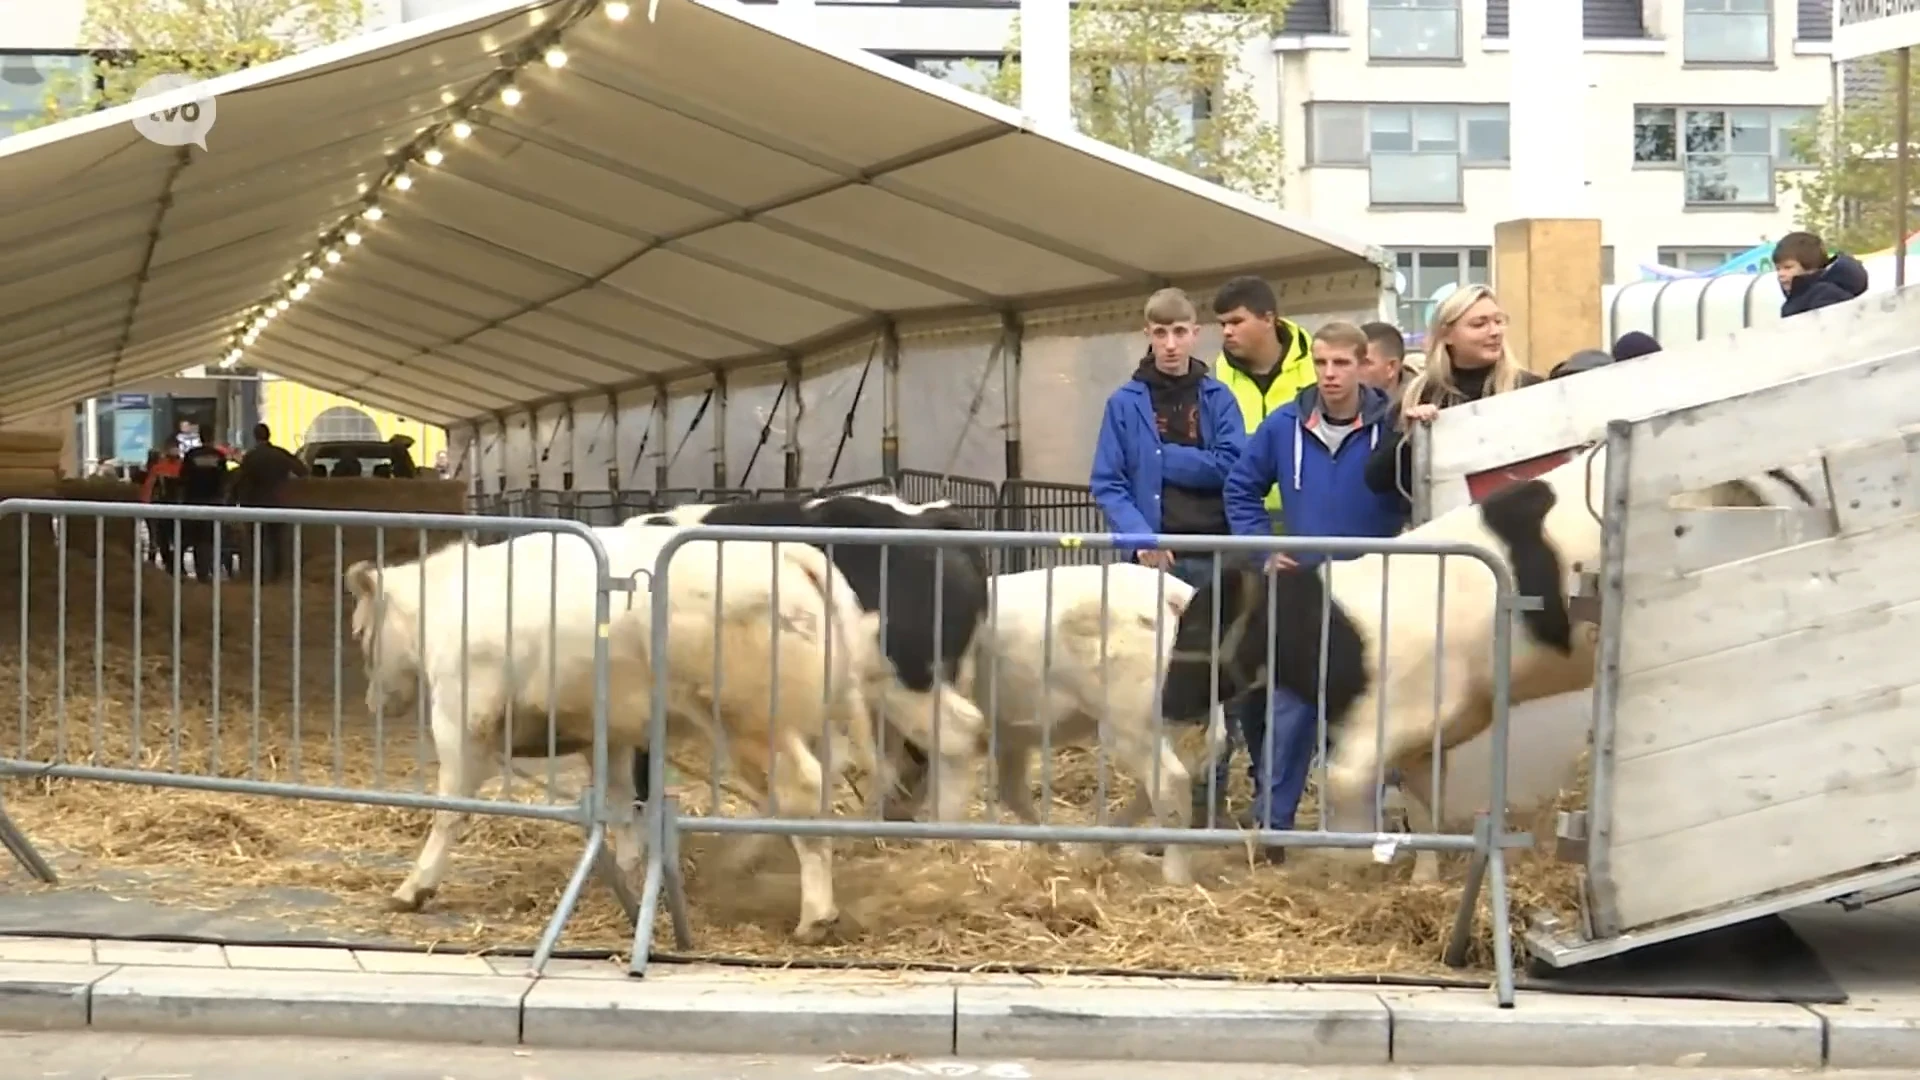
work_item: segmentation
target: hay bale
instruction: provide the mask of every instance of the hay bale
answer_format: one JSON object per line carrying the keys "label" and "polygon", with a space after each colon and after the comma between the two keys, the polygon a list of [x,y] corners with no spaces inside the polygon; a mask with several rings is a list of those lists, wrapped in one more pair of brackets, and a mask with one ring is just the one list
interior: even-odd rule
{"label": "hay bale", "polygon": [[64,436],[61,432],[24,429],[0,429],[0,456],[25,455],[43,455],[58,460],[64,448]]}
{"label": "hay bale", "polygon": [[16,466],[0,466],[0,491],[14,492],[21,491],[37,491],[53,487],[61,481],[57,465]]}
{"label": "hay bale", "polygon": [[[459,514],[465,511],[465,487],[461,482],[427,478],[408,480],[381,478],[304,478],[291,481],[286,491],[286,506],[319,510]],[[388,565],[409,561],[460,539],[460,533],[444,530],[426,531],[423,544],[422,530],[405,528],[382,531],[368,526],[344,526],[337,529],[309,528],[302,530],[302,574],[308,581],[331,581],[336,574],[357,561],[378,561]]]}

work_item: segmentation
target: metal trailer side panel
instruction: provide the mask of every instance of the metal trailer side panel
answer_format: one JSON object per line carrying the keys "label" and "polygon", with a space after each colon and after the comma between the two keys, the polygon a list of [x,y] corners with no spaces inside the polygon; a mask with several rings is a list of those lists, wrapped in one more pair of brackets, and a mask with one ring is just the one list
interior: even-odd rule
{"label": "metal trailer side panel", "polygon": [[[1912,673],[1911,642],[1920,636],[1920,571],[1910,557],[1920,533],[1920,472],[1913,467],[1920,425],[1920,350],[1910,350],[1634,423],[1622,534],[1626,553],[1619,618],[1606,632],[1619,638],[1613,723],[1596,725],[1596,791],[1607,790],[1589,853],[1600,933],[1638,933],[1663,922],[1740,909],[1920,854],[1920,820],[1910,812],[1918,783],[1913,732],[1920,724],[1920,677]],[[1834,503],[1831,516],[1765,509],[1694,510],[1671,507],[1673,495],[1818,453]],[[1833,415],[1850,416],[1844,429],[1828,423]]]}

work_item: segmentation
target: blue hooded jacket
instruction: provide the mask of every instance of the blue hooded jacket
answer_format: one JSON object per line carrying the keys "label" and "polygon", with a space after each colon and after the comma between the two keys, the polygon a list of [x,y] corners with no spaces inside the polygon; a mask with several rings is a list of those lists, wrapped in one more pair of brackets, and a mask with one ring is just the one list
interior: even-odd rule
{"label": "blue hooded jacket", "polygon": [[1200,426],[1203,443],[1198,448],[1163,442],[1158,431],[1150,389],[1142,382],[1130,379],[1109,397],[1097,439],[1090,479],[1091,494],[1116,534],[1155,534],[1161,530],[1161,493],[1167,482],[1202,491],[1220,490],[1247,442],[1244,422],[1231,390],[1213,377],[1200,380]]}
{"label": "blue hooded jacket", "polygon": [[[1247,447],[1225,483],[1224,496],[1229,523],[1235,535],[1270,535],[1270,522],[1262,498],[1275,482],[1281,486],[1287,535],[1323,537],[1391,537],[1398,534],[1407,521],[1398,493],[1382,494],[1367,486],[1365,474],[1368,458],[1380,446],[1393,441],[1391,398],[1382,390],[1365,385],[1361,388],[1360,428],[1348,434],[1335,453],[1308,427],[1318,422],[1319,388],[1307,387],[1294,400],[1271,413],[1250,438]],[[1321,557],[1294,556],[1304,566]]]}

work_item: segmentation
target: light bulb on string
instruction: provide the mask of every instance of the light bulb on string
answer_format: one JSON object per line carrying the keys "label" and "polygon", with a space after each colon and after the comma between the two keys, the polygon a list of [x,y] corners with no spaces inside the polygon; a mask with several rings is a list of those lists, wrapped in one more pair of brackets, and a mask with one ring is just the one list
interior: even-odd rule
{"label": "light bulb on string", "polygon": [[548,67],[556,69],[564,67],[568,61],[568,55],[560,46],[554,45],[545,51],[543,58]]}
{"label": "light bulb on string", "polygon": [[422,156],[422,160],[429,166],[437,166],[443,162],[444,158],[443,152],[436,147],[431,147],[426,150]]}
{"label": "light bulb on string", "polygon": [[361,234],[356,231],[350,230],[344,234],[343,238],[346,244],[350,246],[356,246],[360,244],[362,240]]}
{"label": "light bulb on string", "polygon": [[308,269],[306,275],[310,279],[317,279],[322,276],[323,272],[321,268],[317,266],[313,266]]}
{"label": "light bulb on string", "polygon": [[392,181],[394,187],[402,191],[410,189],[413,182],[411,176],[404,171],[397,174]]}
{"label": "light bulb on string", "polygon": [[465,139],[471,136],[473,132],[473,128],[471,124],[463,120],[455,123],[452,127],[452,133],[456,139]]}
{"label": "light bulb on string", "polygon": [[291,301],[283,297],[276,301],[275,308],[281,312],[285,312],[291,305]]}
{"label": "light bulb on string", "polygon": [[377,204],[368,207],[363,216],[367,221],[379,221],[384,215],[384,210]]}
{"label": "light bulb on string", "polygon": [[329,264],[336,264],[340,261],[342,256],[338,250],[330,248],[324,254],[325,261]]}
{"label": "light bulb on string", "polygon": [[293,299],[297,300],[305,297],[310,290],[311,286],[306,282],[302,282],[293,289],[291,295]]}
{"label": "light bulb on string", "polygon": [[627,18],[631,11],[629,4],[621,0],[610,0],[604,6],[604,11],[607,17],[612,21],[618,22],[623,21]]}
{"label": "light bulb on string", "polygon": [[512,107],[520,103],[523,96],[521,91],[515,85],[509,84],[500,91],[500,99],[505,106]]}

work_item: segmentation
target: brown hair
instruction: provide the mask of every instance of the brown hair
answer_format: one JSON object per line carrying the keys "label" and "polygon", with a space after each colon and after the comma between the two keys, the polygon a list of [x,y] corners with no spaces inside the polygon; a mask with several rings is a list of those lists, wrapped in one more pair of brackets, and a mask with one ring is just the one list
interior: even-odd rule
{"label": "brown hair", "polygon": [[1168,325],[1197,322],[1197,311],[1184,290],[1169,287],[1158,291],[1149,298],[1144,308],[1145,322],[1150,325]]}
{"label": "brown hair", "polygon": [[1325,324],[1312,334],[1313,340],[1351,351],[1356,360],[1363,360],[1367,354],[1368,338],[1365,332],[1357,325],[1344,321],[1335,321]]}
{"label": "brown hair", "polygon": [[1775,246],[1772,257],[1776,265],[1783,260],[1791,260],[1804,270],[1816,270],[1824,267],[1828,261],[1824,241],[1816,234],[1804,231],[1796,231],[1785,235]]}

